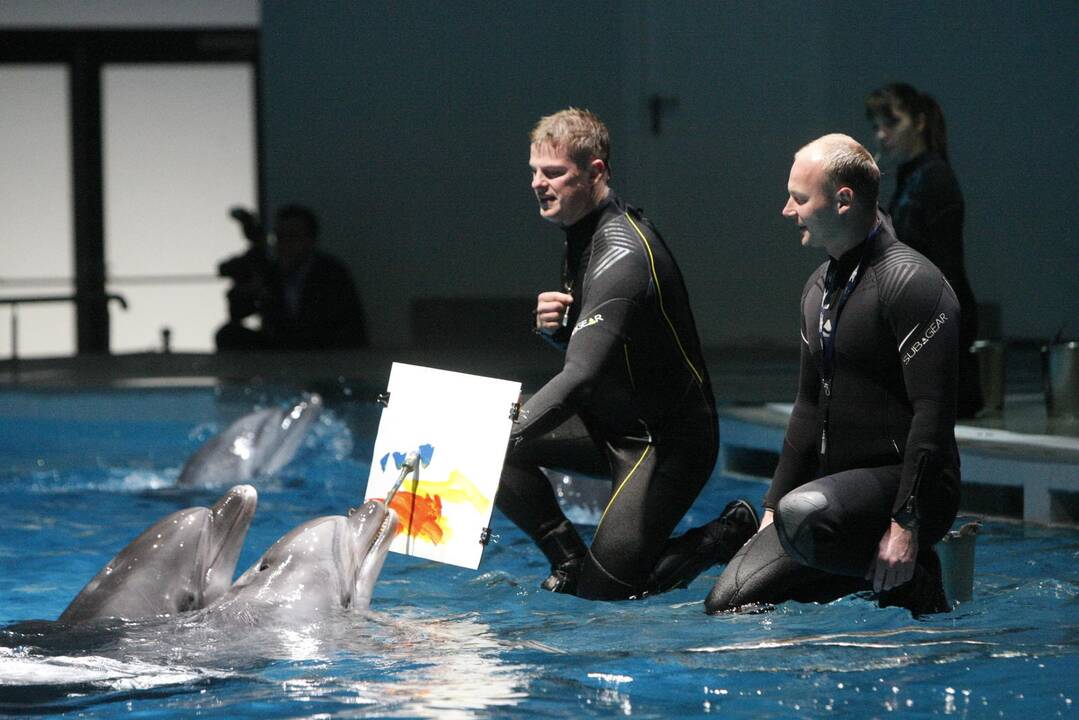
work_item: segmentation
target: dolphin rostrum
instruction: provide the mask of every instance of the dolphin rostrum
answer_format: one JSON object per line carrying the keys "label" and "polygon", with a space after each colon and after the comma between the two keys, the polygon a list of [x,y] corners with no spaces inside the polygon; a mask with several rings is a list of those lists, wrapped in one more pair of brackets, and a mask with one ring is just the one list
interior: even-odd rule
{"label": "dolphin rostrum", "polygon": [[202,608],[220,598],[230,586],[240,552],[257,505],[257,493],[251,485],[236,485],[225,493],[211,508],[195,507],[177,511],[152,525],[116,555],[78,594],[59,617],[59,621],[73,623],[111,617],[129,620],[182,612]]}
{"label": "dolphin rostrum", "polygon": [[207,609],[207,613],[233,613],[242,618],[272,619],[288,624],[310,622],[338,609],[361,611],[369,608],[372,592],[397,529],[398,519],[395,512],[380,501],[370,500],[347,516],[324,516],[301,524],[275,542],[256,563],[240,576],[224,596]]}
{"label": "dolphin rostrum", "polygon": [[256,476],[273,474],[289,463],[301,445],[308,430],[321,413],[323,402],[319,394],[310,394],[287,409],[276,407],[260,410],[243,416],[202,445],[186,462],[178,478],[178,485],[215,485],[246,481]]}

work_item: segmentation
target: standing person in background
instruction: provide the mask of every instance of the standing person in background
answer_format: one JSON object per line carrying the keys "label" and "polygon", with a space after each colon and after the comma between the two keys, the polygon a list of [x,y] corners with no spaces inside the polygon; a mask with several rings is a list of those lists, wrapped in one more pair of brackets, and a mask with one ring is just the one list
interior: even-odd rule
{"label": "standing person in background", "polygon": [[977,304],[965,271],[963,239],[964,201],[957,180],[949,163],[945,122],[939,105],[934,98],[905,83],[896,83],[874,90],[866,100],[866,115],[875,128],[881,162],[896,169],[896,186],[887,209],[899,240],[924,255],[940,269],[958,297],[961,309],[959,375],[957,418],[974,417],[983,405],[976,357],[969,351],[978,334]]}

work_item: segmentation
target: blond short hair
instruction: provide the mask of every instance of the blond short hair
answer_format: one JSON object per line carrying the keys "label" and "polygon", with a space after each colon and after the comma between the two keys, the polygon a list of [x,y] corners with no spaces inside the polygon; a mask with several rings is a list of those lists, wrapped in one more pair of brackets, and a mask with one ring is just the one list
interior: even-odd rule
{"label": "blond short hair", "polygon": [[571,107],[550,115],[542,117],[530,133],[530,140],[533,145],[546,145],[566,151],[567,155],[580,167],[584,168],[593,159],[599,159],[609,166],[610,145],[608,128],[594,113],[587,110]]}
{"label": "blond short hair", "polygon": [[812,151],[819,153],[824,173],[833,190],[843,186],[850,187],[854,192],[855,202],[867,210],[875,210],[879,199],[880,179],[881,173],[872,155],[867,149],[852,138],[846,135],[836,133],[823,136],[804,146],[799,152]]}

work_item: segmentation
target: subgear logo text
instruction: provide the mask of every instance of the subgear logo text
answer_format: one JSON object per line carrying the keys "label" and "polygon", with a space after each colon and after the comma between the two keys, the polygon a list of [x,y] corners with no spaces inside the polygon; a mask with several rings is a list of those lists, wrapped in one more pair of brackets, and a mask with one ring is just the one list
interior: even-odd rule
{"label": "subgear logo text", "polygon": [[941,313],[939,316],[929,323],[921,339],[915,341],[910,345],[910,349],[902,355],[902,364],[907,365],[921,349],[925,347],[928,343],[937,333],[947,320],[946,313]]}
{"label": "subgear logo text", "polygon": [[572,333],[573,334],[582,329],[596,324],[603,321],[603,316],[598,313],[590,317],[580,320],[575,326]]}

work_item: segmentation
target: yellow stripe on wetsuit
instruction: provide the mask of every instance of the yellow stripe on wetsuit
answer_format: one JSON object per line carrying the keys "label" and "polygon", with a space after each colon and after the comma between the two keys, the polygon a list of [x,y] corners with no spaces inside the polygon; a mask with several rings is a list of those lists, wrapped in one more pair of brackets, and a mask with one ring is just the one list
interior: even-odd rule
{"label": "yellow stripe on wetsuit", "polygon": [[642,240],[649,257],[651,273],[656,285],[659,306],[662,314],[673,336],[685,362],[699,383],[703,385],[703,379],[688,356],[682,344],[678,333],[668,315],[664,306],[661,285],[655,267],[654,258],[650,244],[642,231],[629,213],[625,213],[626,218]]}
{"label": "yellow stripe on wetsuit", "polygon": [[628,483],[648,455],[653,449],[651,445],[645,447],[641,456],[620,484],[608,503],[600,520],[597,526],[597,532],[602,523],[608,510],[612,507],[621,491]]}

